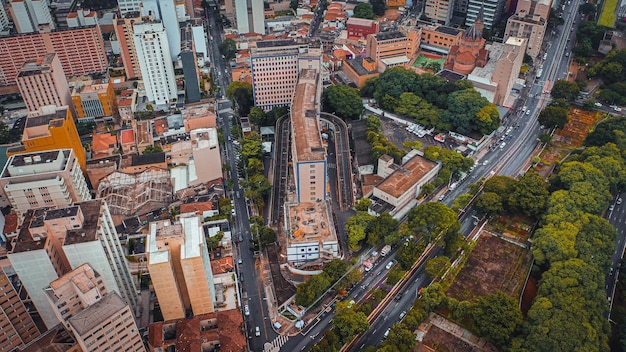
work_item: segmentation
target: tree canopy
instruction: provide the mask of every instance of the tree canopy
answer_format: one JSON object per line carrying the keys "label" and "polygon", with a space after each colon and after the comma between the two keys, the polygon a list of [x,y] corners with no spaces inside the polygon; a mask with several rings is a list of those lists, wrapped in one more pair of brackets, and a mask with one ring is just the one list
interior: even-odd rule
{"label": "tree canopy", "polygon": [[228,86],[226,90],[226,97],[234,102],[235,107],[241,116],[248,116],[253,105],[253,99],[252,86],[249,82],[232,81]]}
{"label": "tree canopy", "polygon": [[[332,85],[325,89],[323,93],[324,109],[326,112],[333,113],[341,117],[348,119],[358,119],[364,109],[363,104],[357,89],[351,87],[346,85]],[[368,5],[362,3],[358,5]]]}
{"label": "tree canopy", "polygon": [[370,19],[374,19],[376,17],[375,16],[372,5],[368,3],[358,3],[355,7],[353,11],[353,16],[356,18]]}

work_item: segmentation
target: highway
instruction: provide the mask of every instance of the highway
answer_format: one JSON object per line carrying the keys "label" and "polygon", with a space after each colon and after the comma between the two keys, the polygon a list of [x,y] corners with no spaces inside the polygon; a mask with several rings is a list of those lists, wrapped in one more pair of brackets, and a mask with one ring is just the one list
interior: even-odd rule
{"label": "highway", "polygon": [[[225,140],[224,162],[231,166],[229,178],[235,183],[230,194],[235,210],[232,222],[233,237],[236,241],[235,245],[237,262],[241,258],[241,264],[237,264],[236,271],[240,279],[240,287],[241,307],[246,331],[249,341],[250,351],[261,351],[265,342],[273,340],[277,335],[272,328],[267,306],[265,290],[262,283],[258,259],[253,254],[251,247],[251,239],[249,216],[249,209],[239,183],[237,172],[236,146],[231,135],[231,126],[235,117],[230,107],[230,101],[223,99],[227,87],[230,82],[230,76],[219,51],[219,46],[222,41],[223,30],[220,23],[216,22],[214,15],[219,7],[214,1],[209,1],[205,9],[208,34],[214,39],[209,41],[213,71],[213,79],[223,89],[216,93],[216,111],[218,123],[222,127]],[[256,327],[260,328],[260,337],[255,336]],[[246,315],[243,308],[247,305],[250,314]],[[240,235],[243,240],[239,242]]]}
{"label": "highway", "polygon": [[615,246],[616,250],[611,255],[611,267],[610,271],[606,276],[606,291],[610,306],[609,315],[612,309],[614,297],[621,266],[621,259],[625,249],[626,249],[626,204],[621,199],[622,195],[619,193],[613,200],[609,209],[605,214],[607,219],[615,228],[617,233]]}

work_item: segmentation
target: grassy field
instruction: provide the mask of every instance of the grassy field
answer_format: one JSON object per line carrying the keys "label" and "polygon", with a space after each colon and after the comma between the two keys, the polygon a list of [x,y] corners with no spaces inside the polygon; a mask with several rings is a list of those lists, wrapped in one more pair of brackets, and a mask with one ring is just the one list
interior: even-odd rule
{"label": "grassy field", "polygon": [[615,11],[619,0],[604,0],[601,14],[598,20],[598,24],[603,26],[610,27],[614,27],[616,19]]}

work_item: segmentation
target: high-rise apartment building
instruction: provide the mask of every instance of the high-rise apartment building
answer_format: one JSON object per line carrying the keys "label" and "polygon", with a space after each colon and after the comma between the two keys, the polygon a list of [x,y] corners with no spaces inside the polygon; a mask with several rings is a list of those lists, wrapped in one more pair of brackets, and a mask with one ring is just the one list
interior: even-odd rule
{"label": "high-rise apartment building", "polygon": [[44,290],[51,282],[88,262],[93,269],[98,272],[107,288],[118,293],[128,305],[134,308],[137,303],[137,294],[133,280],[125,260],[124,251],[120,243],[111,215],[105,202],[99,199],[77,203],[73,206],[59,209],[40,209],[28,211],[18,235],[13,244],[13,250],[8,256],[11,263],[21,280],[48,329],[59,323],[59,319],[50,305],[47,294]]}
{"label": "high-rise apartment building", "polygon": [[13,282],[9,276],[4,271],[0,270],[0,301],[0,352],[6,352],[15,351],[37,338],[40,334],[34,322],[19,296],[14,285],[19,284],[19,282]]}
{"label": "high-rise apartment building", "polygon": [[187,312],[191,311],[195,315],[214,312],[215,291],[208,250],[204,238],[204,234],[199,216],[181,217],[179,223],[172,224],[167,220],[150,223],[150,231],[146,241],[146,250],[148,267],[154,288],[163,316],[164,320],[179,319],[188,316]]}
{"label": "high-rise apartment building", "polygon": [[100,274],[87,263],[85,263],[50,283],[44,290],[51,305],[58,318],[74,335],[77,342],[81,347],[83,351],[105,351],[110,350],[143,352],[145,350],[130,308],[120,297],[116,292],[109,293]]}
{"label": "high-rise apartment building", "polygon": [[251,48],[252,77],[253,92],[255,105],[267,111],[271,110],[275,106],[287,106],[291,105],[299,74],[301,68],[312,69],[320,71],[322,47],[317,43],[301,43],[291,40],[271,40],[269,41],[257,41],[256,46]]}
{"label": "high-rise apartment building", "polygon": [[551,4],[551,0],[520,0],[517,4],[515,14],[508,18],[504,36],[505,41],[510,37],[526,38],[528,40],[527,45],[527,53],[534,58],[538,57],[542,45],[547,25]]}
{"label": "high-rise apartment building", "polygon": [[50,10],[50,5],[48,0],[10,0],[10,10],[16,29],[19,33],[48,32],[55,29],[55,25]]}
{"label": "high-rise apartment building", "polygon": [[148,100],[157,104],[167,104],[177,97],[177,90],[173,65],[170,53],[167,35],[163,23],[159,20],[151,20],[144,18],[142,22],[135,22],[133,26],[134,40],[138,60],[142,75],[146,93]]}
{"label": "high-rise apartment building", "polygon": [[142,0],[142,15],[149,17],[154,20],[160,20],[164,28],[167,36],[167,42],[169,47],[170,61],[176,61],[180,52],[181,38],[179,20],[177,16],[176,5],[175,0]]}
{"label": "high-rise apartment building", "polygon": [[137,54],[133,37],[133,22],[141,22],[141,15],[139,11],[127,12],[120,17],[114,19],[114,26],[115,34],[120,46],[120,56],[122,60],[127,78],[130,79],[137,78],[141,79],[141,71],[137,57]]}
{"label": "high-rise apartment building", "polygon": [[6,2],[5,0],[0,0],[0,34],[4,35],[4,34],[8,33],[10,26],[9,17],[6,10],[7,9]]}
{"label": "high-rise apartment building", "polygon": [[76,128],[75,124],[68,107],[44,106],[38,110],[30,113],[27,118],[22,136],[22,146],[9,148],[6,155],[10,156],[27,152],[31,153],[59,149],[72,149],[74,154],[84,171],[86,160],[86,154]]}
{"label": "high-rise apartment building", "polygon": [[141,10],[142,0],[118,0],[118,7],[123,18],[125,14],[126,14],[130,12],[140,12]]}
{"label": "high-rise apartment building", "polygon": [[252,32],[261,34],[265,34],[264,2],[261,0],[234,0],[234,7],[236,27],[239,33],[248,33]]}
{"label": "high-rise apartment building", "polygon": [[64,208],[70,206],[75,202],[90,200],[91,196],[79,163],[71,149],[62,149],[47,151],[14,155],[9,158],[0,177],[0,187],[3,198],[7,200],[20,219],[29,210],[44,207]]}
{"label": "high-rise apartment building", "polygon": [[92,120],[105,117],[117,117],[118,113],[116,105],[116,98],[114,89],[111,81],[98,83],[92,82],[84,82],[80,81],[74,83],[71,93],[71,99],[79,120]]}
{"label": "high-rise apartment building", "polygon": [[426,0],[425,7],[425,16],[432,20],[436,21],[437,23],[445,25],[449,25],[452,18],[453,12],[453,0]]}
{"label": "high-rise apartment building", "polygon": [[41,57],[27,61],[23,64],[17,78],[18,87],[27,108],[30,112],[36,111],[43,106],[54,105],[58,107],[65,106],[73,107],[69,86],[58,56],[56,53],[48,53]]}
{"label": "high-rise apartment building", "polygon": [[0,82],[0,86],[16,84],[17,76],[24,62],[43,56],[48,53],[56,53],[60,59],[65,75],[71,77],[106,72],[108,68],[108,62],[99,25],[65,30],[55,31],[48,33],[37,33],[14,36],[0,37]]}
{"label": "high-rise apartment building", "polygon": [[468,27],[472,25],[478,18],[481,18],[483,22],[484,28],[491,29],[500,22],[505,12],[505,7],[508,0],[469,0],[467,8],[467,14],[465,24]]}
{"label": "high-rise apartment building", "polygon": [[98,17],[96,11],[92,11],[88,9],[85,9],[78,7],[75,12],[68,13],[66,19],[68,28],[73,28],[85,26],[92,26],[98,24]]}

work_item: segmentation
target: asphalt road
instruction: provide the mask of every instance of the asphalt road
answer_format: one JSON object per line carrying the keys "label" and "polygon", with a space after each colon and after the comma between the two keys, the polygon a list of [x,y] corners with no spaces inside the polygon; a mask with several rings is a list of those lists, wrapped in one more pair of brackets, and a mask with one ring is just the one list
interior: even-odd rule
{"label": "asphalt road", "polygon": [[617,233],[615,246],[616,250],[611,255],[611,267],[610,271],[606,276],[606,287],[605,287],[610,304],[610,311],[612,308],[613,300],[620,270],[622,254],[623,254],[626,246],[626,203],[617,200],[622,198],[622,194],[618,194],[611,203],[612,207],[612,210],[607,210],[606,215],[607,220],[615,227]]}

